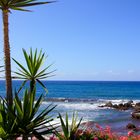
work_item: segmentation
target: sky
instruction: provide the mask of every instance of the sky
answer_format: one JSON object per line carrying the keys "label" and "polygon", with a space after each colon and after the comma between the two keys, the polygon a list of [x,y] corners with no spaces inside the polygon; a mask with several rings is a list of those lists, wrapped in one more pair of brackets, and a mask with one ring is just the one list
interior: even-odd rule
{"label": "sky", "polygon": [[[28,51],[30,47],[41,49],[48,55],[45,66],[54,63],[50,70],[57,69],[54,77],[48,79],[50,80],[71,80],[106,81],[110,80],[117,81],[140,81],[140,7],[139,9],[140,0],[60,0],[55,3],[27,8],[34,12],[27,12],[13,11],[10,13],[9,24],[11,56],[21,62],[21,64],[25,65],[24,56],[23,58],[22,47]],[[0,21],[0,58],[3,58],[3,48],[2,15]],[[18,70],[16,65],[12,60],[12,71]]]}

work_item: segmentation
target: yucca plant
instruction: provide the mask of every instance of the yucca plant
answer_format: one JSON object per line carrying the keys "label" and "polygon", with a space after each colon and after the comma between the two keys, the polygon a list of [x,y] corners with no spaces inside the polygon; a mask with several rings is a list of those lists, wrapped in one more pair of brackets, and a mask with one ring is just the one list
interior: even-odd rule
{"label": "yucca plant", "polygon": [[54,130],[56,129],[52,126],[50,125],[47,127],[42,125],[47,124],[48,124],[52,121],[53,121],[52,117],[48,116],[48,114],[57,106],[55,106],[51,104],[45,108],[42,112],[39,113],[38,111],[43,100],[43,95],[42,93],[36,102],[35,101],[35,92],[36,94],[35,88],[30,94],[28,90],[25,90],[24,94],[23,103],[22,102],[19,98],[17,94],[18,93],[16,93],[14,101],[15,108],[15,112],[16,122],[18,126],[18,134],[22,134],[25,140],[28,135],[33,135],[40,139],[38,140],[43,140],[43,139],[42,135],[52,133],[53,129]]}
{"label": "yucca plant", "polygon": [[[7,102],[5,99],[1,98],[0,99],[0,138],[3,140],[11,140],[18,136],[18,134],[16,132],[17,128],[16,125],[17,127],[16,122],[16,118],[14,114],[13,116],[13,113],[10,113],[14,111],[10,106],[9,108]],[[10,110],[8,109],[10,108]],[[13,111],[11,111],[12,109]]]}
{"label": "yucca plant", "polygon": [[[48,114],[57,106],[55,106],[51,104],[46,107],[43,111],[39,112],[40,106],[43,100],[43,94],[41,94],[39,98],[35,102],[35,95],[36,91],[34,89],[32,93],[31,92],[30,94],[28,90],[25,90],[24,95],[23,101],[20,100],[17,94],[17,91],[15,94],[15,98],[12,107],[9,107],[9,105],[5,99],[1,100],[0,105],[0,138],[2,138],[4,140],[12,140],[12,139],[17,137],[18,136],[23,136],[23,138],[24,140],[28,140],[28,137],[34,136],[40,140],[45,140],[42,135],[46,135],[54,132],[56,127],[55,126],[50,124],[53,120],[53,118]],[[47,124],[47,126],[44,125]]]}
{"label": "yucca plant", "polygon": [[77,133],[82,120],[82,117],[79,121],[78,123],[77,121],[78,117],[76,113],[73,113],[72,120],[71,124],[69,124],[68,119],[68,115],[66,112],[65,119],[65,120],[63,119],[61,114],[59,112],[59,116],[62,130],[63,133],[62,134],[58,132],[56,134],[59,139],[60,140],[79,140],[79,137],[75,134]]}
{"label": "yucca plant", "polygon": [[50,67],[51,65],[46,66],[48,67],[42,68],[42,64],[43,64],[46,58],[45,54],[44,52],[43,54],[41,49],[38,54],[37,48],[34,53],[32,50],[32,48],[30,48],[30,53],[28,54],[23,48],[23,52],[26,64],[26,67],[25,67],[19,62],[13,58],[14,62],[19,66],[18,70],[19,70],[18,72],[14,72],[17,76],[13,77],[18,79],[22,79],[24,80],[19,90],[18,89],[18,93],[23,87],[27,81],[30,81],[30,88],[31,92],[32,92],[36,84],[37,81],[43,88],[47,93],[47,89],[41,80],[44,79],[48,78],[49,77],[54,75],[50,75],[55,71],[47,72],[47,71]]}
{"label": "yucca plant", "polygon": [[44,4],[53,3],[51,2],[45,2],[47,1],[42,2],[37,0],[0,0],[0,10],[2,11],[3,27],[3,32],[4,36],[3,34],[4,40],[3,38],[4,45],[3,50],[4,48],[4,54],[5,70],[6,86],[6,98],[9,105],[12,105],[13,101],[12,88],[11,71],[11,60],[10,51],[9,34],[9,13],[11,13],[11,10],[26,11],[31,11],[24,8],[26,7],[33,6]]}

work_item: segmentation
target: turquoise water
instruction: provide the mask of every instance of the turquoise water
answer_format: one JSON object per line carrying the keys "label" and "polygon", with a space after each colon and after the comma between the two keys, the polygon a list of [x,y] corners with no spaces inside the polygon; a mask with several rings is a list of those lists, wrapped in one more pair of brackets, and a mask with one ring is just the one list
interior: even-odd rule
{"label": "turquoise water", "polygon": [[[102,105],[109,101],[111,101],[114,103],[123,103],[132,100],[135,102],[140,102],[140,82],[123,82],[101,81],[50,81],[43,81],[47,88],[49,92],[47,95],[45,100],[42,105],[40,111],[44,109],[48,104],[52,103],[57,106],[55,110],[51,113],[56,117],[57,117],[59,111],[62,114],[66,114],[64,113],[68,112],[70,116],[71,116],[74,111],[78,111],[79,118],[83,116],[83,121],[88,121],[97,122],[102,125],[104,126],[109,125],[113,128],[114,131],[118,131],[120,133],[127,133],[126,126],[129,123],[133,123],[137,125],[138,126],[140,126],[140,121],[137,121],[132,119],[130,114],[132,110],[123,111],[119,111],[114,109],[101,108],[97,106]],[[5,95],[5,85],[4,81],[0,81],[0,95],[4,97]],[[18,89],[22,82],[20,81],[13,81],[13,89]],[[40,93],[44,93],[44,91],[38,84],[37,87],[37,97],[39,97]],[[22,96],[22,94],[19,95]]]}

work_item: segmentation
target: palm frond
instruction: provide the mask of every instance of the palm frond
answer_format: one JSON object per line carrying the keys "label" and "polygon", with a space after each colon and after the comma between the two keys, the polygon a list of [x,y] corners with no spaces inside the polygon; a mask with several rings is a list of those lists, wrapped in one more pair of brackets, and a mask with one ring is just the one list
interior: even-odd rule
{"label": "palm frond", "polygon": [[31,10],[24,9],[19,7],[14,6],[10,6],[11,9],[13,10],[17,10],[22,11],[31,12]]}
{"label": "palm frond", "polygon": [[12,58],[14,61],[23,71],[29,75],[30,75],[27,69],[22,66],[24,65],[21,65],[18,61],[13,58]]}
{"label": "palm frond", "polygon": [[55,2],[56,1],[43,1],[41,2],[37,0],[0,0],[0,9],[3,10],[8,10],[10,13],[10,9],[14,10],[25,11],[30,12],[30,10],[23,8],[26,7],[34,6],[48,4]]}
{"label": "palm frond", "polygon": [[15,6],[19,7],[23,7],[34,6],[39,5],[53,3],[51,2],[33,2],[35,3],[31,2],[25,2],[21,3],[17,3]]}
{"label": "palm frond", "polygon": [[[47,71],[52,65],[52,64],[47,66],[47,67],[42,69],[43,62],[45,61],[45,54],[44,52],[43,54],[41,49],[38,53],[37,48],[34,53],[31,47],[30,50],[29,55],[23,48],[23,52],[26,64],[26,67],[21,64],[21,63],[14,59],[13,59],[16,64],[17,64],[19,68],[18,67],[18,72],[15,72],[13,73],[17,75],[13,77],[16,78],[17,76],[17,78],[26,80],[27,81],[25,82],[30,81],[30,89],[32,90],[34,87],[36,83],[36,82],[40,84],[42,86],[46,93],[49,91],[47,89],[41,80],[53,76],[52,73],[56,71],[56,70],[48,72]],[[23,86],[24,84],[25,86],[25,83],[23,84],[22,85],[18,91],[20,91]]]}

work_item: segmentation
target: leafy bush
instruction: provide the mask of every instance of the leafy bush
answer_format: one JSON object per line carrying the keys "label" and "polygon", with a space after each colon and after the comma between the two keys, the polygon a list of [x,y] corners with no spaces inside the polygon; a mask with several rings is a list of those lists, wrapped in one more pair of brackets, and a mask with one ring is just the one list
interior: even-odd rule
{"label": "leafy bush", "polygon": [[36,102],[35,101],[35,89],[31,94],[27,89],[24,93],[23,104],[22,102],[16,94],[14,101],[15,109],[15,114],[14,114],[17,119],[16,121],[18,125],[18,133],[23,135],[24,136],[33,135],[40,139],[44,138],[41,136],[44,134],[48,134],[53,132],[51,131],[55,129],[49,125],[49,128],[48,128],[45,126],[42,125],[47,124],[54,120],[48,115],[56,106],[54,106],[51,104],[47,107],[41,112],[39,113],[38,111],[43,100],[43,96],[42,93]]}
{"label": "leafy bush", "polygon": [[4,140],[8,140],[13,138],[17,136],[16,129],[16,125],[15,121],[16,123],[16,118],[12,116],[14,115],[11,114],[11,111],[10,111],[12,108],[9,109],[7,102],[5,99],[1,98],[0,101],[0,138]]}
{"label": "leafy bush", "polygon": [[[68,131],[66,130],[68,130],[66,126],[66,125],[62,124],[64,123],[64,120],[63,123],[61,121],[62,132],[59,133],[61,134],[54,135],[50,137],[50,140],[140,140],[140,135],[135,135],[133,131],[129,131],[127,136],[120,136],[112,132],[110,127],[108,126],[104,128],[103,129],[100,125],[96,124],[95,124],[94,128],[88,128],[88,127],[85,129],[81,129],[78,125],[78,128],[76,127],[77,128],[76,131],[72,131],[75,132],[71,135],[75,137],[70,137],[70,135],[66,135]],[[65,130],[66,132],[63,131]],[[66,118],[68,118],[67,116]],[[66,137],[67,136],[69,137]]]}
{"label": "leafy bush", "polygon": [[[4,99],[1,100],[0,105],[0,137],[3,139],[8,139],[6,140],[16,137],[20,135],[22,135],[24,139],[25,140],[29,137],[27,136],[34,136],[40,140],[44,140],[44,137],[43,139],[42,135],[47,134],[52,134],[55,129],[55,127],[51,125],[50,126],[50,122],[53,121],[53,118],[49,116],[49,113],[57,106],[54,106],[51,104],[45,108],[42,112],[39,113],[38,111],[43,100],[43,95],[41,94],[39,98],[35,102],[35,95],[36,93],[35,88],[31,94],[28,90],[25,90],[24,95],[23,101],[21,101],[16,92],[15,97],[12,108],[11,106],[10,108],[7,103]],[[47,128],[47,126],[45,126],[45,124],[49,124]]]}

